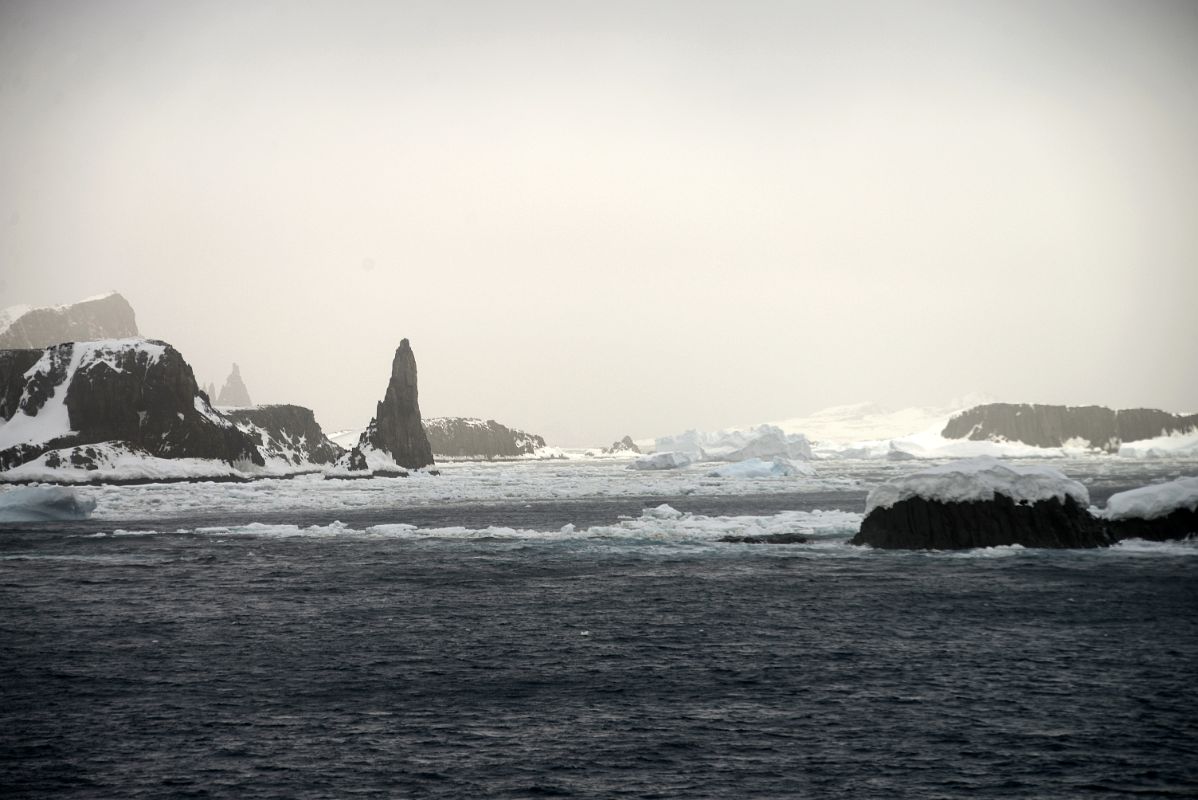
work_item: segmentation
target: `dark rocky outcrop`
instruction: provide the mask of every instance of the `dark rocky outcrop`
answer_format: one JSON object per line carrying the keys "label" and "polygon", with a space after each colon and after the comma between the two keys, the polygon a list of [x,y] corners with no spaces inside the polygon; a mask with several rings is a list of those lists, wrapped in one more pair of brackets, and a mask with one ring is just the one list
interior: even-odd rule
{"label": "dark rocky outcrop", "polygon": [[996,494],[992,500],[950,502],[914,497],[901,500],[888,507],[877,507],[867,514],[858,533],[849,543],[885,549],[963,549],[1015,545],[1043,548],[1090,548],[1107,546],[1113,542],[1102,521],[1096,519],[1069,495],[1063,500],[1052,498],[1031,503],[1017,503],[1005,495]]}
{"label": "dark rocky outcrop", "polygon": [[633,453],[640,454],[641,450],[627,434],[620,440],[615,442],[609,447],[604,449],[604,454]]}
{"label": "dark rocky outcrop", "polygon": [[64,342],[137,337],[138,333],[134,311],[126,299],[116,292],[65,306],[35,308],[27,310],[8,321],[7,326],[0,326],[0,349],[22,349],[43,348]]}
{"label": "dark rocky outcrop", "polygon": [[245,433],[253,440],[264,457],[280,459],[296,466],[323,464],[332,464],[346,452],[326,437],[316,420],[313,411],[303,406],[281,404],[234,409],[225,414]]}
{"label": "dark rocky outcrop", "polygon": [[533,454],[537,449],[545,447],[545,442],[542,437],[519,430],[509,428],[493,420],[456,417],[439,417],[424,420],[423,424],[433,454],[438,457],[483,459],[512,458]]}
{"label": "dark rocky outcrop", "polygon": [[1106,508],[1099,514],[1106,520],[1111,534],[1119,540],[1133,538],[1160,541],[1183,539],[1198,535],[1198,474],[1153,484],[1113,494],[1108,498]]}
{"label": "dark rocky outcrop", "polygon": [[795,533],[780,533],[778,534],[766,534],[758,536],[742,536],[730,535],[719,538],[719,542],[754,544],[800,544],[809,542],[809,538],[801,534]]}
{"label": "dark rocky outcrop", "polygon": [[418,402],[417,367],[409,341],[405,337],[397,349],[393,361],[391,376],[383,400],[377,404],[375,416],[361,435],[358,443],[339,464],[353,470],[372,468],[380,469],[379,465],[371,465],[365,455],[368,450],[384,454],[393,464],[410,469],[419,469],[434,463],[431,447],[422,424]]}
{"label": "dark rocky outcrop", "polygon": [[1112,537],[1117,540],[1136,538],[1153,541],[1179,540],[1198,535],[1198,510],[1186,508],[1178,508],[1168,514],[1152,519],[1130,518],[1107,521],[1108,530]]}
{"label": "dark rocky outcrop", "polygon": [[230,374],[217,397],[215,404],[224,407],[244,407],[253,406],[250,396],[240,374],[238,365],[234,363]]}
{"label": "dark rocky outcrop", "polygon": [[19,399],[11,409],[12,375],[32,357],[26,352],[0,353],[0,369],[8,369],[8,379],[2,391],[8,425],[31,426],[17,416],[35,417],[40,413],[61,414],[62,405],[67,413],[60,430],[52,430],[33,441],[14,445],[0,452],[0,469],[7,469],[54,450],[113,441],[123,442],[137,451],[163,458],[187,457],[222,460],[231,464],[248,461],[261,466],[264,462],[251,441],[227,419],[215,412],[199,393],[191,367],[171,345],[154,340],[134,340],[111,345],[107,343],[65,343],[39,351],[36,363],[21,374]]}
{"label": "dark rocky outcrop", "polygon": [[1060,447],[1070,440],[1084,440],[1090,447],[1110,452],[1117,451],[1122,443],[1154,438],[1159,436],[1198,429],[1198,415],[1183,416],[1153,409],[1114,410],[1099,406],[1071,406],[993,403],[974,407],[958,414],[949,420],[942,433],[944,437],[953,439],[1018,441],[1033,446],[1051,448]]}

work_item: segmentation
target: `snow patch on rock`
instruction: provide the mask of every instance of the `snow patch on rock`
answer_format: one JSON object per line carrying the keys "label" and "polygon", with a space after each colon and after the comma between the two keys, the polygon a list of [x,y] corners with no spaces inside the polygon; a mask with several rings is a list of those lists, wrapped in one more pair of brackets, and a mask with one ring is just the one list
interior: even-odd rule
{"label": "snow patch on rock", "polygon": [[1180,509],[1198,510],[1198,476],[1181,478],[1170,482],[1147,486],[1115,494],[1109,498],[1106,508],[1101,515],[1110,520],[1138,519],[1151,520],[1166,516]]}
{"label": "snow patch on rock", "polygon": [[1053,467],[1006,464],[992,457],[983,456],[953,462],[919,471],[879,485],[869,493],[866,506],[867,515],[876,508],[889,508],[900,501],[915,497],[947,503],[953,503],[994,500],[995,495],[1003,495],[1018,503],[1033,503],[1054,498],[1062,502],[1069,496],[1084,508],[1089,505],[1089,493],[1085,487]]}
{"label": "snow patch on rock", "polygon": [[235,480],[248,480],[251,476],[274,474],[247,461],[232,465],[219,460],[192,458],[160,458],[123,441],[109,441],[48,451],[31,460],[0,473],[0,480],[12,483],[27,483],[38,482],[74,484],[143,481]]}

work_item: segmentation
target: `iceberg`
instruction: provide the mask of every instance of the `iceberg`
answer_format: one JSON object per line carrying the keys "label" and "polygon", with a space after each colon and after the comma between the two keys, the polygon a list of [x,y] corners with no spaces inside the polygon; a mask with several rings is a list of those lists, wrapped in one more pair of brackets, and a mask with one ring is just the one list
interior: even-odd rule
{"label": "iceberg", "polygon": [[628,465],[626,469],[637,470],[666,470],[689,466],[694,460],[687,454],[682,452],[666,451],[668,452],[657,452],[637,458]]}
{"label": "iceberg", "polygon": [[761,425],[745,430],[734,429],[715,432],[691,430],[673,436],[661,437],[655,440],[655,452],[683,453],[693,461],[716,461],[737,462],[752,458],[767,459],[778,458],[808,460],[812,458],[811,446],[806,436],[800,433],[787,433],[775,425]]}
{"label": "iceberg", "polygon": [[804,463],[797,464],[784,458],[775,458],[771,461],[755,458],[745,460],[720,466],[708,472],[706,476],[711,477],[741,479],[806,476],[815,475],[815,470],[811,465]]}
{"label": "iceberg", "polygon": [[80,494],[71,488],[59,487],[20,487],[0,493],[0,522],[21,522],[79,520],[88,518],[96,507],[96,501]]}

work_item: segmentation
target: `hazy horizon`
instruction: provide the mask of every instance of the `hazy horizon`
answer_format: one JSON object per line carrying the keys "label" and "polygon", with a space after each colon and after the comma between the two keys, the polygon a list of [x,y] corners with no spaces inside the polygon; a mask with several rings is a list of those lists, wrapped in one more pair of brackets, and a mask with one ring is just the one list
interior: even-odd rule
{"label": "hazy horizon", "polygon": [[892,408],[939,404],[975,391],[1006,401],[1198,411],[1198,150],[1198,5],[1190,2],[601,4],[348,3],[295,6],[286,3],[0,2],[0,304],[59,305],[115,289],[132,303],[143,335],[169,340],[218,391],[235,361],[255,402],[308,405],[326,431],[365,426],[384,390],[394,348],[408,337],[418,360],[423,415],[490,417],[568,447],[800,417],[826,407],[870,400]]}

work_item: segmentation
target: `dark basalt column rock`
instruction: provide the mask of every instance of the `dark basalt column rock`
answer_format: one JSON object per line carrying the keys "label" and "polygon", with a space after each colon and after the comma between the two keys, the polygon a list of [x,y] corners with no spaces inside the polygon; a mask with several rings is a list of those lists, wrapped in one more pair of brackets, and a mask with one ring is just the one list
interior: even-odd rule
{"label": "dark basalt column rock", "polygon": [[1198,535],[1198,510],[1179,508],[1167,515],[1149,520],[1136,518],[1117,520],[1107,520],[1107,526],[1110,533],[1116,540],[1136,538],[1154,541],[1178,540]]}
{"label": "dark basalt column rock", "polygon": [[[298,405],[278,404],[231,410],[226,415],[236,423],[248,423],[266,432],[271,438],[297,452],[298,456],[312,464],[332,464],[344,453],[343,449],[327,438],[316,420],[312,410]],[[258,446],[270,449],[270,442],[260,442]],[[279,452],[280,457],[286,457],[286,453]]]}
{"label": "dark basalt column rock", "polygon": [[394,355],[391,377],[383,400],[377,404],[376,415],[362,437],[377,449],[390,453],[399,466],[411,469],[418,469],[434,463],[431,447],[421,421],[418,398],[416,361],[409,342],[405,337]]}
{"label": "dark basalt column rock", "polygon": [[916,497],[900,501],[888,508],[876,508],[865,517],[858,533],[849,543],[885,549],[963,549],[1012,545],[1041,548],[1088,548],[1109,546],[1113,542],[1103,523],[1068,496],[1064,503],[1055,498],[1022,505],[1003,495],[996,495],[993,500],[950,503]]}

